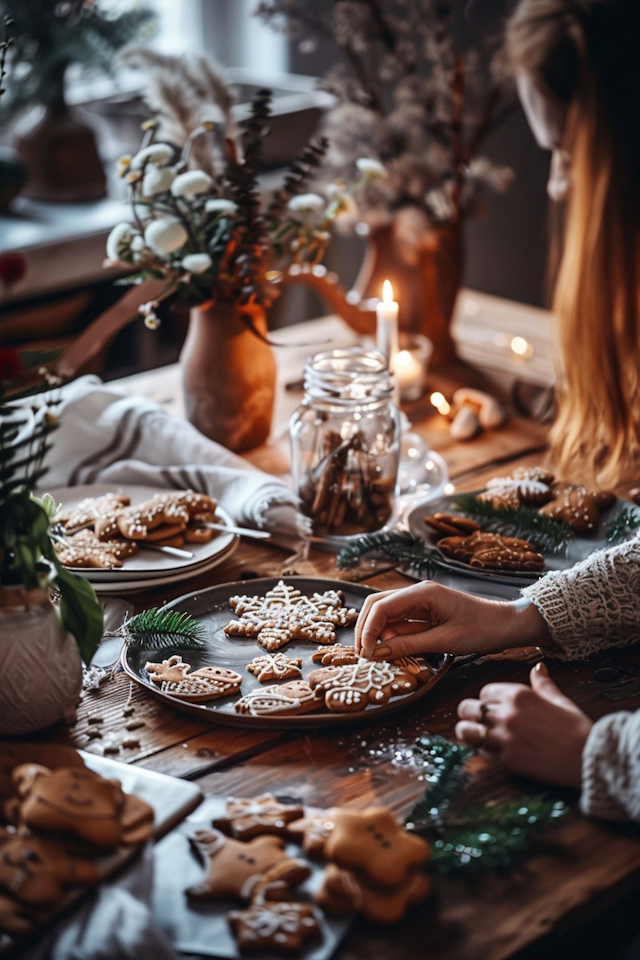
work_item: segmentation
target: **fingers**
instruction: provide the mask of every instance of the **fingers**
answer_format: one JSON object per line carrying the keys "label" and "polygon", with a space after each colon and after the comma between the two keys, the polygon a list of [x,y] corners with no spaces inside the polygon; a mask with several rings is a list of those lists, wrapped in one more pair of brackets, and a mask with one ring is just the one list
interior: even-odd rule
{"label": "fingers", "polygon": [[[414,633],[384,637],[379,645],[374,646],[369,658],[376,660],[394,660],[399,658],[427,652],[445,653],[451,648],[450,631],[445,626],[430,628]],[[388,629],[393,630],[394,626]]]}
{"label": "fingers", "polygon": [[499,747],[495,742],[492,728],[480,723],[462,720],[456,724],[455,731],[456,738],[469,746],[489,751],[494,751]]}
{"label": "fingers", "polygon": [[355,632],[355,644],[356,650],[362,657],[370,657],[373,650],[387,624],[397,621],[409,619],[414,613],[419,613],[415,587],[411,587],[398,590],[384,592],[367,597],[357,622]]}
{"label": "fingers", "polygon": [[458,705],[457,709],[458,717],[462,720],[466,720],[487,725],[489,721],[489,709],[487,704],[476,699],[468,698],[461,701]]}
{"label": "fingers", "polygon": [[544,699],[558,706],[562,707],[573,706],[573,702],[561,692],[554,682],[550,678],[547,668],[543,663],[537,663],[530,673],[530,681],[533,691]]}

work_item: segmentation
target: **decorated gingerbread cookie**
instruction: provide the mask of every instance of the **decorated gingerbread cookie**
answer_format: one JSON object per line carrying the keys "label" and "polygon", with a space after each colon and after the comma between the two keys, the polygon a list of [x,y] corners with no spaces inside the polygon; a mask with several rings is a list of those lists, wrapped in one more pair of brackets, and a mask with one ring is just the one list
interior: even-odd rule
{"label": "decorated gingerbread cookie", "polygon": [[298,679],[302,677],[301,666],[303,661],[299,658],[292,658],[278,652],[255,657],[247,666],[247,670],[254,674],[260,683],[269,683],[275,680],[285,680]]}
{"label": "decorated gingerbread cookie", "polygon": [[309,874],[309,870],[303,862],[286,856],[283,838],[271,835],[258,836],[246,843],[226,836],[219,830],[197,830],[189,840],[206,865],[206,874],[201,884],[187,889],[187,896],[194,900],[213,899],[226,896],[239,896],[250,900],[255,887],[268,872],[278,868],[277,872],[271,874],[271,882],[286,883],[290,886],[299,885]]}
{"label": "decorated gingerbread cookie", "polygon": [[301,845],[306,855],[312,859],[317,859],[323,856],[325,843],[334,826],[333,816],[335,812],[333,809],[310,812],[306,811],[303,817],[288,824],[285,831],[289,837]]}
{"label": "decorated gingerbread cookie", "polygon": [[276,953],[295,954],[299,953],[307,942],[320,935],[320,927],[312,906],[306,903],[285,902],[255,902],[245,910],[229,912],[228,919],[241,951],[271,951]]}
{"label": "decorated gingerbread cookie", "polygon": [[323,666],[339,666],[349,664],[357,663],[359,658],[354,647],[337,643],[325,647],[321,647],[313,653],[311,658],[313,662],[319,663]]}
{"label": "decorated gingerbread cookie", "polygon": [[384,807],[371,807],[360,811],[341,809],[336,811],[333,818],[334,826],[325,844],[325,853],[328,859],[342,868],[352,870],[367,884],[383,888],[398,888],[407,882],[414,871],[424,865],[429,857],[429,847],[423,839],[409,833],[400,826],[391,812]]}
{"label": "decorated gingerbread cookie", "polygon": [[231,669],[210,665],[191,672],[191,666],[177,654],[161,662],[146,662],[145,671],[153,682],[160,685],[161,691],[179,699],[195,702],[202,702],[236,694],[240,691],[243,678],[242,675]]}
{"label": "decorated gingerbread cookie", "polygon": [[225,814],[213,821],[213,826],[227,834],[245,841],[261,835],[269,834],[281,837],[287,835],[287,824],[299,820],[305,813],[301,805],[281,802],[271,794],[265,794],[252,799],[238,798],[227,799]]}
{"label": "decorated gingerbread cookie", "polygon": [[269,651],[277,650],[294,639],[304,639],[323,644],[333,643],[336,639],[335,626],[347,626],[357,618],[357,611],[343,607],[343,596],[338,591],[328,591],[308,597],[302,595],[300,590],[281,581],[263,596],[237,596],[230,598],[230,605],[241,619],[232,621],[224,628],[227,636],[254,638]]}
{"label": "decorated gingerbread cookie", "polygon": [[383,705],[393,697],[406,695],[416,690],[417,682],[416,677],[383,661],[375,662],[360,658],[357,663],[336,667],[325,667],[310,673],[308,680],[310,685],[318,694],[323,696],[326,707],[335,712],[358,712],[370,705]]}
{"label": "decorated gingerbread cookie", "polygon": [[236,711],[241,714],[256,717],[283,715],[297,715],[321,709],[322,701],[316,694],[307,681],[301,680],[293,680],[282,684],[268,685],[261,689],[256,689],[250,692],[236,702],[234,706]]}

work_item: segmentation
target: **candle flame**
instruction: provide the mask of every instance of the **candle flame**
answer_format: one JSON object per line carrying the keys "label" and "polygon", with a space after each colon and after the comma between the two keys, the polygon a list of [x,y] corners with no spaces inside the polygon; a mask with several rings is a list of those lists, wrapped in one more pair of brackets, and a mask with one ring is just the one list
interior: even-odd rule
{"label": "candle flame", "polygon": [[393,303],[393,290],[391,282],[388,279],[383,282],[382,299],[385,304],[389,304]]}
{"label": "candle flame", "polygon": [[411,353],[406,350],[400,350],[396,357],[396,367],[406,366],[411,363],[412,359]]}

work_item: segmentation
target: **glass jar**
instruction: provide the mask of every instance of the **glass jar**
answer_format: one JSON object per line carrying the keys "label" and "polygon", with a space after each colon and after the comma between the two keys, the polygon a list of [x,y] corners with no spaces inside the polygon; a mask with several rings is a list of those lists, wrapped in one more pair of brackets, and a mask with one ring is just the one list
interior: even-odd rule
{"label": "glass jar", "polygon": [[400,414],[392,399],[393,382],[384,358],[379,352],[368,352],[359,347],[319,353],[308,359],[305,369],[305,396],[302,404],[290,421],[293,478],[303,512],[311,518],[314,533],[319,536],[346,536],[380,530],[392,516],[400,447]]}

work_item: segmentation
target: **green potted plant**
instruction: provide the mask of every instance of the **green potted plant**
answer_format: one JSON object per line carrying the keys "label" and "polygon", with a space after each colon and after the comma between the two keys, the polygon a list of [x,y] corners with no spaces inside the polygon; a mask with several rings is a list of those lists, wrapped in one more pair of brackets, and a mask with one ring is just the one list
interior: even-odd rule
{"label": "green potted plant", "polygon": [[[36,497],[33,490],[45,472],[43,462],[55,424],[55,384],[45,379],[18,392],[13,388],[32,377],[32,371],[25,370],[18,351],[0,347],[0,660],[4,680],[0,688],[0,735],[19,735],[41,729],[74,714],[82,682],[82,661],[89,663],[102,638],[103,614],[90,582],[65,570],[57,558],[49,529],[49,520],[56,506],[50,496]],[[44,358],[27,355],[28,365],[40,366]],[[57,608],[51,601],[57,595]],[[9,388],[15,391],[7,398]]]}
{"label": "green potted plant", "polygon": [[34,127],[17,140],[17,149],[29,168],[30,178],[25,191],[34,198],[57,202],[70,202],[100,198],[105,195],[105,174],[97,149],[93,130],[81,123],[68,106],[65,94],[65,84],[69,67],[79,65],[86,71],[110,72],[113,55],[125,44],[149,30],[153,23],[153,14],[146,6],[136,3],[116,14],[99,0],[72,0],[56,3],[51,0],[0,0],[0,16],[11,19],[12,45],[8,59],[6,93],[0,111],[0,126],[27,108],[40,104],[45,111]]}

